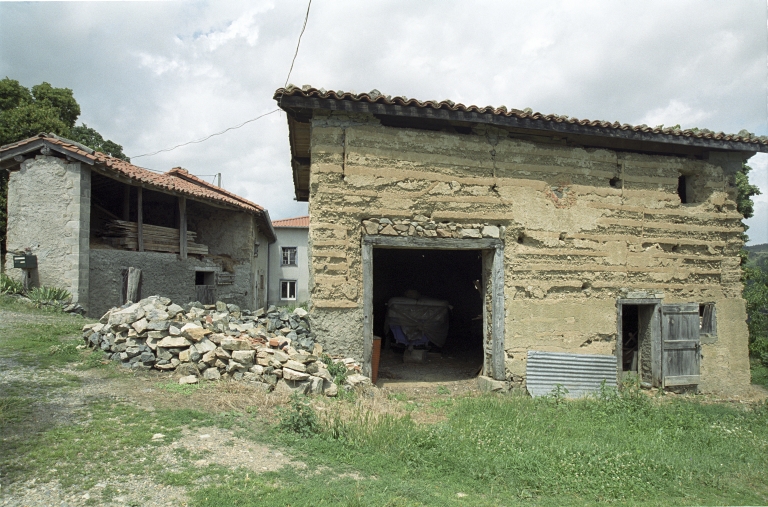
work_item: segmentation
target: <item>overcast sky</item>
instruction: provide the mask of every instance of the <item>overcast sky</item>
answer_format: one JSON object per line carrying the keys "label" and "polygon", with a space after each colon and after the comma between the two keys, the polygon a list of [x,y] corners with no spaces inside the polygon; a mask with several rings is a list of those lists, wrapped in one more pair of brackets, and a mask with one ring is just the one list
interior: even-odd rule
{"label": "overcast sky", "polygon": [[[465,1],[447,2],[314,0],[290,83],[357,92],[377,89],[386,94],[507,107],[633,124],[694,126],[732,133],[745,129],[760,135],[768,135],[768,37],[766,0],[697,1]],[[0,77],[8,76],[28,87],[46,80],[54,86],[71,88],[83,111],[79,120],[120,144],[137,165],[164,171],[179,165],[198,175],[222,174],[222,186],[268,208],[273,219],[306,214],[306,204],[294,202],[285,114],[276,113],[210,140],[148,157],[135,156],[204,137],[275,109],[272,93],[285,82],[307,7],[306,0],[283,0],[276,2],[218,0],[214,2],[108,2],[0,3]],[[762,189],[749,232],[752,244],[768,242],[768,155],[759,154],[751,159],[751,180]]]}

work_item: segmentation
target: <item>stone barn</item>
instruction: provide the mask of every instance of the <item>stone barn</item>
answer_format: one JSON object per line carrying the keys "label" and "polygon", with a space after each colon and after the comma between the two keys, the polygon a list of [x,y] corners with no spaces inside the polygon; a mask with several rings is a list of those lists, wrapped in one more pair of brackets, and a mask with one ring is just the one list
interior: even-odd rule
{"label": "stone barn", "polygon": [[513,385],[526,383],[532,357],[548,352],[557,360],[550,370],[567,375],[569,360],[582,375],[593,367],[597,358],[610,358],[618,378],[633,372],[647,386],[692,387],[705,391],[737,392],[749,384],[748,337],[740,271],[743,226],[736,206],[734,176],[754,153],[768,151],[768,140],[742,131],[739,135],[627,125],[522,111],[384,96],[377,91],[359,94],[291,87],[277,90],[274,97],[288,119],[295,197],[309,203],[310,294],[313,329],[327,350],[359,358],[370,375],[375,338],[388,332],[391,306],[402,298],[450,307],[450,329],[444,348],[485,376]]}
{"label": "stone barn", "polygon": [[[16,279],[26,278],[29,284],[66,288],[91,316],[99,317],[111,307],[158,293],[180,303],[196,301],[209,305],[218,300],[248,308],[263,306],[266,301],[267,248],[275,236],[267,210],[245,199],[202,180],[178,167],[165,173],[154,172],[92,150],[77,143],[52,135],[41,135],[0,148],[0,168],[9,170],[6,273]],[[14,257],[31,255],[37,265],[30,269],[15,268]]]}

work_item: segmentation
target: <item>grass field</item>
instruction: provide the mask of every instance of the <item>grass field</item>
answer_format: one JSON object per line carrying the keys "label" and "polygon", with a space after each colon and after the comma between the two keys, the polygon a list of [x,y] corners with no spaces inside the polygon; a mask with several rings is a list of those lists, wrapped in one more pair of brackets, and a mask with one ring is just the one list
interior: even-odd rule
{"label": "grass field", "polygon": [[[182,387],[166,379],[132,374],[101,363],[98,356],[74,348],[82,319],[26,309],[0,299],[0,320],[13,312],[14,318],[0,321],[0,361],[6,370],[25,372],[25,376],[0,376],[0,481],[5,492],[10,484],[35,478],[40,483],[55,480],[78,495],[107,483],[88,503],[98,505],[122,494],[116,485],[121,477],[150,477],[158,487],[173,487],[185,493],[187,505],[360,506],[628,505],[764,505],[768,503],[768,408],[764,405],[714,403],[701,396],[671,396],[644,392],[630,386],[619,395],[606,391],[600,398],[570,402],[557,397],[533,400],[523,395],[492,395],[455,397],[437,385],[432,395],[415,398],[397,392],[381,399],[361,394],[341,400],[319,399],[276,407],[265,398],[241,396],[236,403],[226,401],[237,390],[226,386]],[[246,441],[280,450],[302,466],[271,467],[263,474],[245,466],[225,465],[205,453],[169,446],[190,430],[220,428],[232,433],[230,448]],[[122,386],[115,396],[82,396],[83,382],[93,382],[97,370],[97,381]],[[72,413],[40,423],[41,414],[54,411],[61,400],[79,396],[82,402]],[[308,438],[280,427],[281,420],[312,434]],[[155,407],[139,396],[144,390],[154,393]],[[32,324],[24,316],[40,318],[43,324]]]}

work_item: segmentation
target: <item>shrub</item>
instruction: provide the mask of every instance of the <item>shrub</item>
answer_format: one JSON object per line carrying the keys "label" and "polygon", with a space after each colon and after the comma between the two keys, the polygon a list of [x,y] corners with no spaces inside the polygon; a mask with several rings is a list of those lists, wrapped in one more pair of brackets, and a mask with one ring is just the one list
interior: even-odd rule
{"label": "shrub", "polygon": [[292,432],[304,437],[309,437],[319,432],[320,429],[319,420],[315,411],[305,398],[294,392],[291,395],[289,408],[284,408],[279,411],[280,417],[280,429]]}
{"label": "shrub", "polygon": [[63,288],[42,286],[30,289],[27,293],[27,296],[36,307],[68,302],[71,300],[71,294]]}
{"label": "shrub", "polygon": [[343,362],[335,362],[331,357],[326,354],[323,354],[320,359],[326,365],[329,372],[337,385],[342,385],[348,376],[349,372],[346,366]]}
{"label": "shrub", "polygon": [[14,280],[6,275],[0,272],[0,294],[21,294],[23,291],[23,285],[21,282]]}

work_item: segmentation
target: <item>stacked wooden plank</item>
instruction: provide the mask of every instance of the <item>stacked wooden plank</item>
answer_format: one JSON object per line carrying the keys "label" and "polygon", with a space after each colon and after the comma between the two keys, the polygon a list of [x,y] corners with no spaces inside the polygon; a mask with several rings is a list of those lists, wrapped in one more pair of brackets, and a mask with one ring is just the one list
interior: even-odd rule
{"label": "stacked wooden plank", "polygon": [[[180,253],[179,229],[170,228],[146,224],[142,224],[144,251],[152,251],[176,253]],[[130,250],[138,250],[138,223],[119,220],[110,220],[105,224],[101,234],[105,241],[115,247]],[[187,230],[187,250],[188,254],[204,255],[208,254],[208,246],[195,243],[197,233]]]}

